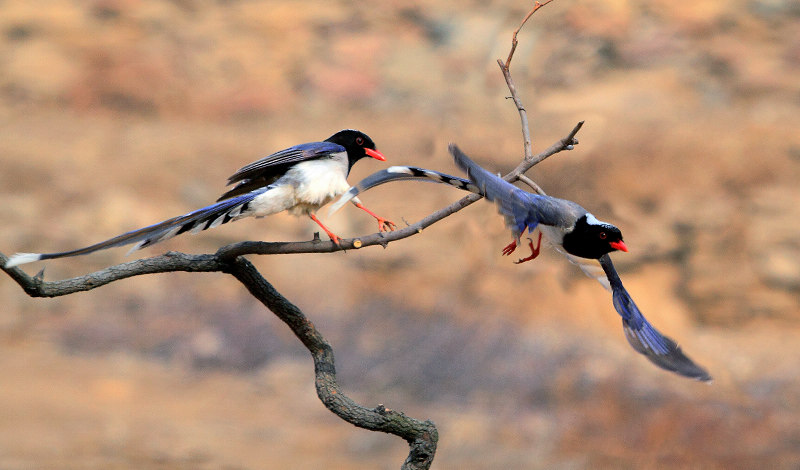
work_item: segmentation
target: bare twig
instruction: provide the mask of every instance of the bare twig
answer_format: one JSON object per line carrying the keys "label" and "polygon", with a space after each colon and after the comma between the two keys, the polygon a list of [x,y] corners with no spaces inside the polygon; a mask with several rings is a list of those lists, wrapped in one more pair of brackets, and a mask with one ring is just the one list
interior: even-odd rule
{"label": "bare twig", "polygon": [[516,87],[512,78],[508,67],[504,64],[499,58],[497,62],[500,67],[510,92],[511,92],[511,97],[519,113],[522,127],[524,156],[525,160],[528,160],[532,158],[532,142],[529,129],[529,125],[526,110],[517,94]]}
{"label": "bare twig", "polygon": [[517,179],[532,188],[536,193],[542,195],[546,195],[543,189],[536,183],[524,174],[520,174]]}
{"label": "bare twig", "polygon": [[[535,1],[532,9],[525,17],[518,28],[513,32],[512,39],[512,45],[505,63],[499,58],[497,62],[503,74],[513,101],[519,113],[521,122],[523,138],[524,162],[533,160],[532,147],[532,142],[526,110],[518,96],[515,84],[511,76],[510,69],[511,60],[518,44],[518,34],[531,16],[542,7],[554,0],[547,0],[544,2]],[[525,171],[530,168],[531,164]],[[520,171],[517,175],[521,174]]]}
{"label": "bare twig", "polygon": [[544,2],[535,1],[532,10],[525,16],[520,25],[514,32],[512,36],[512,46],[504,66],[501,62],[501,67],[508,69],[510,65],[513,55],[518,44],[518,40],[517,38],[518,34],[529,19],[534,13],[542,7],[552,2],[554,0],[547,0]]}

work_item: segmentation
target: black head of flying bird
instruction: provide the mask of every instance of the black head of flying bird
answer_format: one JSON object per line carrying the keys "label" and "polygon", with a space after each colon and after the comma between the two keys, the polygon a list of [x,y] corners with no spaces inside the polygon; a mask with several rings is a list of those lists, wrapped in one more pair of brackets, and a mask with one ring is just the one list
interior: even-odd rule
{"label": "black head of flying bird", "polygon": [[[369,136],[357,130],[347,129],[338,132],[324,141],[301,144],[279,151],[243,167],[228,179],[228,184],[236,184],[233,188],[222,195],[216,203],[183,215],[140,229],[129,232],[96,244],[75,250],[57,253],[20,253],[11,257],[5,266],[10,267],[39,260],[81,255],[108,248],[135,243],[131,251],[145,247],[189,231],[194,233],[232,221],[251,216],[261,217],[284,211],[297,215],[307,215],[319,225],[337,245],[340,239],[319,221],[315,215],[315,211],[350,188],[346,179],[354,163],[367,156],[385,162],[385,157],[378,151]],[[377,219],[380,230],[394,230],[395,224],[376,215],[364,207],[356,197],[353,203]]]}
{"label": "black head of flying bird", "polygon": [[[531,241],[532,255],[519,261],[520,263],[537,257],[542,235],[556,249],[612,291],[613,305],[621,317],[626,338],[633,348],[661,368],[702,381],[711,381],[709,373],[688,358],[673,340],[663,335],[648,322],[624,287],[608,254],[615,251],[628,251],[617,226],[601,221],[575,202],[527,192],[520,189],[484,169],[470,159],[456,145],[450,145],[450,151],[457,165],[468,174],[469,180],[418,167],[396,166],[372,174],[347,191],[332,207],[331,211],[336,210],[359,193],[386,182],[400,180],[416,180],[443,183],[484,196],[495,203],[514,236],[514,241],[503,249],[503,254],[510,254],[516,248],[520,237],[527,230],[540,229],[539,242],[535,247]],[[603,277],[595,276],[589,263],[597,259],[603,270]]]}

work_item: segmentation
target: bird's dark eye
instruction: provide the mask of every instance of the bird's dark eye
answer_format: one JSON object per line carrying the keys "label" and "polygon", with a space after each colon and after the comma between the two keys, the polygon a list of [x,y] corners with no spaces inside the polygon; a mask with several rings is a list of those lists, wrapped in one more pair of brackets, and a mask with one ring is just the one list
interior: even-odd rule
{"label": "bird's dark eye", "polygon": [[359,136],[360,137],[356,137],[356,144],[360,146],[363,145],[364,141],[364,139],[363,138]]}
{"label": "bird's dark eye", "polygon": [[600,232],[598,235],[601,240],[605,240],[607,237],[607,233],[605,232]]}

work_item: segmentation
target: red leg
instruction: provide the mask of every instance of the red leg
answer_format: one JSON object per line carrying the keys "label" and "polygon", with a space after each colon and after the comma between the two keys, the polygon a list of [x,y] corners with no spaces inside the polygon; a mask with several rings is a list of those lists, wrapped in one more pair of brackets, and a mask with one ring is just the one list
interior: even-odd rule
{"label": "red leg", "polygon": [[543,233],[539,232],[538,239],[536,247],[534,247],[532,239],[528,238],[529,242],[529,245],[531,249],[531,255],[525,258],[522,258],[515,262],[515,264],[521,264],[521,263],[535,259],[540,253],[542,234]]}
{"label": "red leg", "polygon": [[342,239],[330,231],[327,227],[320,222],[314,214],[309,214],[310,218],[319,225],[336,245],[340,245],[340,241]]}
{"label": "red leg", "polygon": [[360,203],[355,203],[356,207],[360,208],[372,216],[378,221],[379,231],[383,232],[384,231],[390,231],[388,230],[394,231],[396,227],[396,224],[375,214]]}

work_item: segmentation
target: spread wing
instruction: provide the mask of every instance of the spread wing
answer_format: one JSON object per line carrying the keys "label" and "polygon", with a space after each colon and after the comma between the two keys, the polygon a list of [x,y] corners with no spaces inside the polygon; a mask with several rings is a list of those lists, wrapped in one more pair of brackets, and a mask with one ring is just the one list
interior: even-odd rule
{"label": "spread wing", "polygon": [[218,200],[219,201],[247,193],[255,189],[271,184],[283,175],[293,165],[299,162],[327,157],[334,153],[346,152],[343,146],[329,142],[312,142],[295,146],[279,151],[245,166],[241,168],[228,178],[227,185],[238,183],[235,187],[223,194]]}
{"label": "spread wing", "polygon": [[648,322],[624,287],[608,255],[604,255],[599,261],[607,276],[613,292],[613,305],[622,318],[624,332],[629,343],[636,351],[644,355],[657,366],[684,376],[702,381],[712,381],[711,377],[706,370],[698,365],[685,355],[675,341],[663,335]]}
{"label": "spread wing", "polygon": [[482,195],[497,205],[499,211],[505,218],[506,224],[513,232],[515,237],[519,237],[527,228],[532,230],[540,223],[547,225],[559,227],[567,227],[571,225],[569,219],[576,220],[576,214],[586,212],[580,206],[572,202],[543,195],[529,193],[518,188],[486,170],[466,156],[455,144],[450,144],[449,149],[457,165],[466,172],[469,178],[479,189]]}

